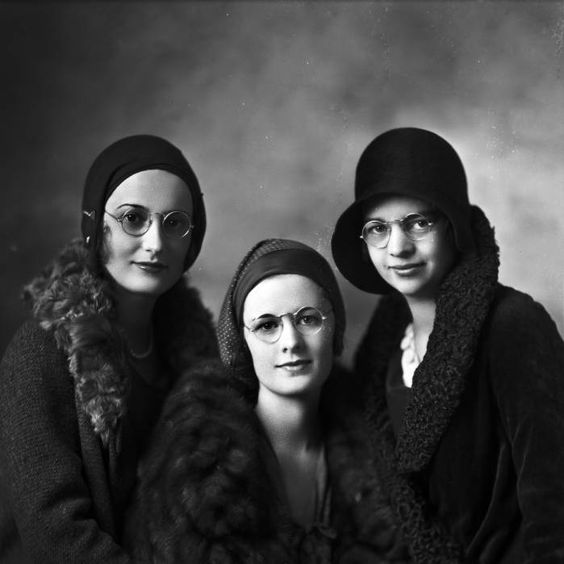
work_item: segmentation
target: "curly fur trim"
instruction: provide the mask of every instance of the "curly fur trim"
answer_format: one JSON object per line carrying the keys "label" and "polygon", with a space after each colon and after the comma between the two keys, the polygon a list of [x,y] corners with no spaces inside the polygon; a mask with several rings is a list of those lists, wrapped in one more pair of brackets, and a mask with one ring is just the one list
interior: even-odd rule
{"label": "curly fur trim", "polygon": [[247,403],[226,386],[220,362],[206,362],[195,366],[178,384],[167,400],[160,420],[155,430],[147,459],[141,465],[133,520],[128,527],[134,539],[132,547],[138,560],[154,562],[221,562],[226,564],[238,562],[293,562],[278,536],[281,515],[272,497],[275,490],[266,473],[260,447],[261,437],[257,420]]}
{"label": "curly fur trim", "polygon": [[[115,430],[126,409],[126,401],[132,374],[124,337],[115,322],[116,313],[108,281],[94,274],[88,267],[88,253],[81,240],[74,240],[60,254],[40,275],[24,288],[23,298],[31,305],[34,316],[43,328],[52,332],[58,347],[67,354],[70,372],[75,382],[77,402],[88,416],[96,433],[100,436],[104,445],[108,444],[110,433]],[[157,343],[177,373],[192,363],[199,356],[218,356],[210,313],[203,307],[198,292],[181,281],[157,301],[155,312]]]}
{"label": "curly fur trim", "polygon": [[480,334],[496,290],[499,261],[493,230],[480,208],[473,207],[473,229],[477,245],[477,253],[463,257],[442,284],[437,302],[435,322],[425,357],[415,373],[411,399],[406,409],[403,426],[396,442],[389,417],[386,401],[385,383],[389,359],[400,343],[405,327],[410,320],[410,313],[403,297],[396,293],[381,300],[357,354],[357,370],[366,377],[367,401],[366,415],[376,456],[378,471],[385,481],[415,561],[426,563],[448,563],[461,561],[461,549],[450,539],[441,525],[429,519],[423,494],[420,490],[415,473],[422,470],[427,466],[459,403],[465,388],[466,379],[473,362]]}

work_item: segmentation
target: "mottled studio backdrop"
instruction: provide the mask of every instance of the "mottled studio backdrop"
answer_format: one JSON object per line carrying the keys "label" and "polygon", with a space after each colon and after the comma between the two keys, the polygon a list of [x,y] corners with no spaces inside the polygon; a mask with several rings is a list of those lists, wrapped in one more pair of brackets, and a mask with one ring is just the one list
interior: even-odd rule
{"label": "mottled studio backdrop", "polygon": [[[2,81],[0,91],[1,164],[0,250],[0,352],[26,313],[18,300],[19,290],[70,237],[78,236],[81,187],[89,164],[102,148],[119,137],[135,133],[154,133],[167,137],[183,149],[202,182],[210,225],[201,256],[191,274],[206,302],[216,315],[227,283],[242,254],[258,239],[273,235],[308,241],[330,259],[329,241],[334,221],[351,200],[354,168],[361,151],[374,136],[390,127],[411,125],[429,128],[447,137],[461,154],[468,173],[471,200],[484,208],[496,228],[502,259],[501,280],[533,294],[549,311],[564,331],[564,5],[558,2],[174,2],[1,2],[0,49]],[[376,297],[356,291],[340,277],[349,310],[350,324],[347,359]]]}

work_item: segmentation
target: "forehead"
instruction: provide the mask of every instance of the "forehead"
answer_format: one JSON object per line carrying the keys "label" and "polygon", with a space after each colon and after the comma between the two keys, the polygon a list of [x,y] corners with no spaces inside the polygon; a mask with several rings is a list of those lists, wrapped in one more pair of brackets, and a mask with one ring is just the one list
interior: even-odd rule
{"label": "forehead", "polygon": [[124,204],[134,204],[145,207],[153,211],[164,211],[176,209],[191,212],[193,208],[191,193],[185,182],[178,176],[168,171],[157,169],[151,169],[138,172],[130,176],[120,183],[107,200],[106,205],[109,209],[114,209]]}
{"label": "forehead", "polygon": [[371,202],[367,203],[364,208],[364,219],[393,219],[401,217],[411,213],[421,213],[430,210],[433,206],[423,200],[406,196],[393,195],[383,197]]}
{"label": "forehead", "polygon": [[325,294],[321,287],[307,277],[294,274],[283,274],[270,277],[258,283],[248,294],[245,300],[242,316],[246,319],[252,319],[266,313],[277,315],[293,312],[304,306],[310,306],[321,308],[326,302]]}

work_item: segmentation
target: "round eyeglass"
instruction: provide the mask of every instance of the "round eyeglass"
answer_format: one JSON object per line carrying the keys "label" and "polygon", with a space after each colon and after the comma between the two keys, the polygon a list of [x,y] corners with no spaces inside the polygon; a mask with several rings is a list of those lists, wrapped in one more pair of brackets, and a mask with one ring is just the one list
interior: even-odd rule
{"label": "round eyeglass", "polygon": [[328,319],[328,314],[331,310],[324,314],[315,307],[306,306],[299,309],[293,313],[287,313],[277,316],[270,314],[265,314],[253,319],[249,326],[243,325],[247,329],[260,340],[265,343],[272,344],[278,341],[283,331],[283,318],[288,316],[296,330],[302,335],[307,336],[318,333],[322,328],[326,319]]}
{"label": "round eyeglass", "polygon": [[165,214],[150,211],[142,208],[125,211],[121,216],[115,216],[106,210],[105,213],[121,224],[123,231],[127,234],[136,237],[144,235],[150,228],[153,222],[153,216],[159,217],[163,233],[167,238],[174,239],[180,239],[185,237],[193,230],[193,226],[191,218],[189,214],[183,211],[171,211]]}
{"label": "round eyeglass", "polygon": [[398,224],[403,232],[410,240],[414,241],[421,240],[427,237],[435,228],[440,219],[438,214],[428,214],[411,213],[402,218],[390,221],[372,220],[368,221],[363,227],[360,238],[364,240],[366,244],[376,248],[385,248],[389,241],[393,224]]}

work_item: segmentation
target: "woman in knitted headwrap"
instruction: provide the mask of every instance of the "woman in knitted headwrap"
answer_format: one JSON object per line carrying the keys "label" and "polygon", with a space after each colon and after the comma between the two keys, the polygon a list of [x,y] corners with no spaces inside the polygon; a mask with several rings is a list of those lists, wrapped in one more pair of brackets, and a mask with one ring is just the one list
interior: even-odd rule
{"label": "woman in knitted headwrap", "polygon": [[[355,202],[340,216],[332,240],[333,255],[341,273],[359,289],[384,296],[379,302],[357,354],[356,373],[365,379],[363,390],[372,443],[378,458],[375,469],[385,480],[413,555],[420,562],[442,561],[431,558],[427,539],[416,525],[432,519],[440,523],[462,548],[457,559],[485,564],[564,562],[564,479],[564,344],[546,310],[527,295],[498,283],[498,251],[492,228],[481,209],[469,204],[464,168],[454,149],[441,137],[427,130],[400,127],[378,136],[363,152],[356,171]],[[424,514],[409,499],[415,493],[427,500]]]}
{"label": "woman in knitted headwrap", "polygon": [[157,136],[141,135],[123,138],[102,151],[89,170],[83,193],[82,240],[73,241],[24,291],[33,311],[33,319],[22,326],[7,349],[0,370],[0,562],[80,563],[124,563],[130,560],[120,545],[124,514],[134,483],[137,464],[166,394],[180,373],[204,357],[217,355],[217,347],[210,316],[197,293],[182,276],[199,254],[205,230],[205,214],[199,184],[187,160],[175,146]]}
{"label": "woman in knitted headwrap", "polygon": [[145,459],[140,466],[140,485],[127,534],[138,562],[305,564],[339,562],[371,563],[406,562],[406,553],[367,452],[365,427],[354,402],[354,382],[333,366],[335,356],[341,353],[345,323],[343,300],[328,261],[310,247],[294,241],[270,238],[255,245],[239,265],[225,298],[218,324],[218,337],[223,365],[204,364],[188,372],[168,398]]}

